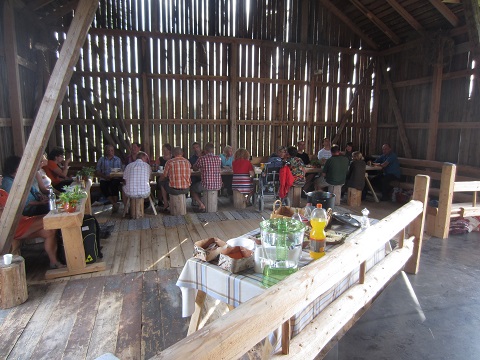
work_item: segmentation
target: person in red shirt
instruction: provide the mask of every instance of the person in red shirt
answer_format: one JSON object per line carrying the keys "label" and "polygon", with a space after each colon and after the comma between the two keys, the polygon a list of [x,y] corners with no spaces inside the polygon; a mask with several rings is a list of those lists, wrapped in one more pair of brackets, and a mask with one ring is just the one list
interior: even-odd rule
{"label": "person in red shirt", "polygon": [[201,193],[206,190],[218,190],[222,188],[221,171],[221,160],[219,156],[214,155],[214,145],[208,142],[205,146],[205,154],[199,158],[193,167],[194,170],[200,170],[201,174],[201,182],[196,183],[191,186],[191,193],[192,197],[199,205],[199,212],[205,212],[206,208],[203,202],[201,202],[200,197]]}
{"label": "person in red shirt", "polygon": [[52,182],[52,186],[59,191],[64,191],[62,186],[70,185],[74,180],[68,176],[69,163],[71,162],[71,154],[66,154],[64,149],[59,147],[55,147],[48,155],[48,163],[43,169]]}
{"label": "person in red shirt", "polygon": [[179,147],[174,147],[172,154],[174,157],[166,162],[163,174],[159,176],[162,183],[161,189],[164,206],[162,210],[168,213],[169,204],[168,199],[168,195],[175,195],[186,194],[189,192],[191,183],[191,165],[188,159],[183,157],[183,150]]}
{"label": "person in red shirt", "polygon": [[249,152],[245,148],[240,148],[235,152],[234,159],[232,163],[233,176],[232,181],[232,190],[237,190],[244,194],[251,194],[253,191],[253,180],[254,170],[252,165],[249,160],[250,156]]}
{"label": "person in red shirt", "polygon": [[[66,266],[59,262],[56,255],[57,249],[57,243],[55,235],[56,230],[47,230],[43,228],[43,216],[33,216],[29,217],[25,216],[21,216],[20,220],[17,226],[12,244],[12,253],[16,253],[19,249],[21,245],[21,241],[25,239],[40,238],[44,238],[44,247],[50,262],[50,268],[62,268]],[[4,189],[0,189],[0,217],[8,199],[8,194]],[[3,178],[0,175],[0,186]]]}

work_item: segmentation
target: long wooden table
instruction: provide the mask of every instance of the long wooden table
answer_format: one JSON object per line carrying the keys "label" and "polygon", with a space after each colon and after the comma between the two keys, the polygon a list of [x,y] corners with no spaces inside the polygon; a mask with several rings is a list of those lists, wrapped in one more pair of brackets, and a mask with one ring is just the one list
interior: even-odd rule
{"label": "long wooden table", "polygon": [[84,214],[85,210],[85,206],[87,199],[82,199],[78,211],[71,213],[60,211],[50,211],[43,219],[44,229],[60,229],[62,233],[67,267],[65,268],[48,270],[45,275],[45,279],[51,279],[105,270],[106,266],[105,262],[98,262],[90,264],[86,264],[85,259],[85,253],[81,227],[83,223]]}
{"label": "long wooden table", "polygon": [[[207,295],[225,303],[232,309],[256,296],[260,295],[269,287],[281,281],[272,277],[266,278],[263,274],[259,274],[250,269],[234,274],[224,270],[214,264],[192,258],[187,261],[177,282],[182,292],[182,313],[184,317],[191,316],[188,335],[198,330],[201,320],[201,311]],[[279,348],[277,340],[281,339],[282,352],[288,355],[288,345],[290,338],[300,333],[326,306],[332,302],[345,291],[359,281],[359,274],[358,271],[351,273],[320,298],[313,299],[310,305],[300,311],[270,337],[273,346]],[[332,230],[346,235],[346,244],[356,235],[364,231],[348,225],[333,225]],[[388,242],[388,247],[382,246],[366,263],[366,272],[387,255],[391,250]],[[335,257],[336,250],[343,245],[327,245],[326,254],[320,261],[329,261],[329,257]],[[299,266],[303,267],[313,261],[305,250],[303,251]],[[257,229],[243,236],[252,236],[257,234],[261,231]],[[379,221],[372,219],[372,225]],[[361,217],[356,217],[358,221]]]}

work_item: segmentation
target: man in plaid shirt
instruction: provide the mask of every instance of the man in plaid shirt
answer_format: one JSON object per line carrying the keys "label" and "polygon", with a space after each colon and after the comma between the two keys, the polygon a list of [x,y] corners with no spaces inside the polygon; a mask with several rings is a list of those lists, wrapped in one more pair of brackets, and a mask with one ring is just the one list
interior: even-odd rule
{"label": "man in plaid shirt", "polygon": [[[183,157],[183,150],[179,147],[174,147],[172,152],[173,158],[167,161],[165,165],[164,171],[160,178],[163,183],[161,189],[164,206],[163,211],[168,212],[169,203],[168,200],[168,194],[173,195],[187,194],[189,192],[191,183],[191,165],[189,161]],[[166,179],[169,181],[162,181]]]}
{"label": "man in plaid shirt", "polygon": [[221,160],[219,156],[214,155],[214,145],[208,142],[205,146],[205,154],[199,158],[193,167],[194,170],[200,170],[201,174],[201,182],[193,184],[191,187],[191,194],[193,199],[196,200],[199,205],[199,212],[205,212],[206,210],[205,205],[201,202],[200,197],[202,191],[209,190],[218,190],[222,188],[221,171]]}
{"label": "man in plaid shirt", "polygon": [[139,151],[135,161],[127,165],[124,171],[123,179],[126,181],[123,187],[123,190],[126,195],[131,198],[145,198],[149,197],[150,193],[150,183],[149,183],[151,172],[151,168],[148,162],[148,156],[145,152]]}

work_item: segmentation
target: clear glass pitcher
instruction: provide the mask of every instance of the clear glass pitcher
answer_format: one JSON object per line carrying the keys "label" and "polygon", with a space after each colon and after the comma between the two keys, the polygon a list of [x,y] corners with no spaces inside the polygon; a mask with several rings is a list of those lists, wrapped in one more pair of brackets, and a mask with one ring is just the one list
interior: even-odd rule
{"label": "clear glass pitcher", "polygon": [[261,221],[260,225],[262,244],[262,253],[260,254],[264,263],[263,274],[266,276],[273,276],[282,278],[297,271],[302,251],[302,245],[304,238],[305,225],[301,222],[297,220],[289,218],[278,218]]}

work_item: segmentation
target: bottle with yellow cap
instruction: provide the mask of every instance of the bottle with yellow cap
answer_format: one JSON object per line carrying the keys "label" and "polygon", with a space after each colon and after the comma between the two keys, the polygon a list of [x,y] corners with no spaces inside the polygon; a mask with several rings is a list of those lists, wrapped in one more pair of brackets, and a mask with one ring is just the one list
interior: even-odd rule
{"label": "bottle with yellow cap", "polygon": [[309,253],[311,258],[315,259],[319,259],[325,255],[325,249],[326,239],[325,228],[327,224],[327,216],[325,211],[322,207],[322,204],[317,204],[317,206],[312,212],[310,220],[311,227],[310,236],[310,249]]}

